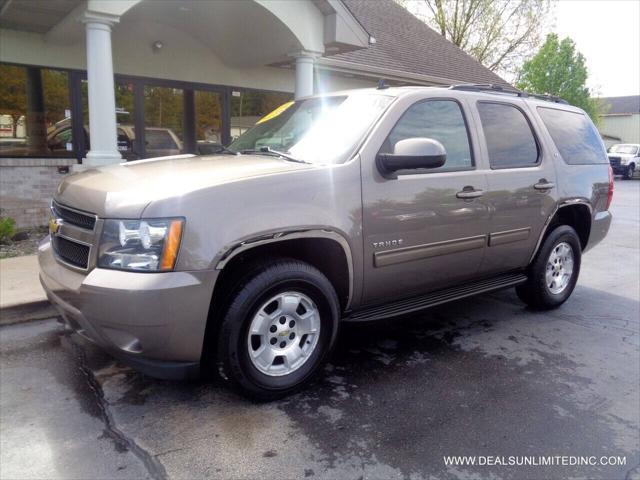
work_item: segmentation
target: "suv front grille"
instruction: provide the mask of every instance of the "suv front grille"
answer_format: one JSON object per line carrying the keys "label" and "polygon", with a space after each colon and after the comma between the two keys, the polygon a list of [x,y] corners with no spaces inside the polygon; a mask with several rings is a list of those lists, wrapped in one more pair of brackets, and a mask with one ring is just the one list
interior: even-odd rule
{"label": "suv front grille", "polygon": [[51,206],[54,216],[61,219],[65,222],[88,230],[93,230],[95,226],[96,220],[95,216],[77,211],[61,205],[54,201],[53,201]]}
{"label": "suv front grille", "polygon": [[90,247],[62,237],[53,235],[51,240],[53,249],[58,256],[65,262],[77,267],[85,269],[88,267]]}
{"label": "suv front grille", "polygon": [[611,166],[619,166],[621,162],[621,161],[620,157],[609,157],[609,159]]}

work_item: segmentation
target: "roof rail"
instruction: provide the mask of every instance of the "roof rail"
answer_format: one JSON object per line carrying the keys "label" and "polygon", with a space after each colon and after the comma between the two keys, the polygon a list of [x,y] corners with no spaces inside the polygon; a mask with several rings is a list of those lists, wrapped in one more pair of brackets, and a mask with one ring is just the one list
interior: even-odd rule
{"label": "roof rail", "polygon": [[515,88],[510,86],[506,86],[495,84],[456,84],[451,86],[448,88],[452,90],[475,91],[486,91],[490,92],[503,93],[515,95],[521,97],[527,97],[528,95],[524,92]]}
{"label": "roof rail", "polygon": [[542,100],[550,101],[555,103],[566,104],[570,104],[565,100],[559,97],[551,95],[543,94],[535,94],[529,93],[528,96],[534,98]]}
{"label": "roof rail", "polygon": [[557,103],[568,104],[566,101],[556,96],[539,94],[533,94],[525,92],[510,86],[506,86],[495,84],[457,84],[449,86],[449,89],[453,90],[472,91],[479,91],[499,93],[515,95],[519,97],[525,98],[529,97],[553,102]]}

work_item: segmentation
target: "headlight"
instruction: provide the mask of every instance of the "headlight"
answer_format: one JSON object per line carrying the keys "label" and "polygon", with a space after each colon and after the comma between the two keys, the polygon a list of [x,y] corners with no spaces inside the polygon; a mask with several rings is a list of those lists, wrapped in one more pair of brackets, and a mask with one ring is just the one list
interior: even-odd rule
{"label": "headlight", "polygon": [[99,249],[98,266],[104,268],[152,272],[173,270],[179,249],[184,223],[183,219],[114,220],[113,220],[107,219],[104,223]]}

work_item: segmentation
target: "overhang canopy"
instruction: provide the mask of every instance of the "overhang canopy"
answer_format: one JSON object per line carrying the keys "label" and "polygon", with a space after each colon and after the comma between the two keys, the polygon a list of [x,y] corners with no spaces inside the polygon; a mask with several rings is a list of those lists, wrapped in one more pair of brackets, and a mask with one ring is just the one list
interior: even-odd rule
{"label": "overhang canopy", "polygon": [[289,55],[302,51],[322,55],[326,52],[339,53],[367,47],[369,43],[369,34],[343,4],[341,0],[222,0],[210,1],[192,0],[47,0],[0,0],[0,25],[4,28],[45,34],[47,42],[70,44],[83,40],[84,30],[78,20],[86,14],[103,16],[120,24],[114,28],[114,35],[121,28],[131,28],[138,22],[149,21],[177,29],[207,46],[227,64],[239,67],[265,65],[286,60]]}

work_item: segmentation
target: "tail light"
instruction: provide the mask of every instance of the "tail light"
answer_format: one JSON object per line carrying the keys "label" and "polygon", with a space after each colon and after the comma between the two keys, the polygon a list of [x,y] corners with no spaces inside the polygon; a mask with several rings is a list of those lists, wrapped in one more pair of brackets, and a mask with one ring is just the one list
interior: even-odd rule
{"label": "tail light", "polygon": [[606,205],[605,210],[608,210],[611,204],[613,198],[614,188],[614,178],[612,168],[609,164],[608,172],[609,178],[608,192]]}

